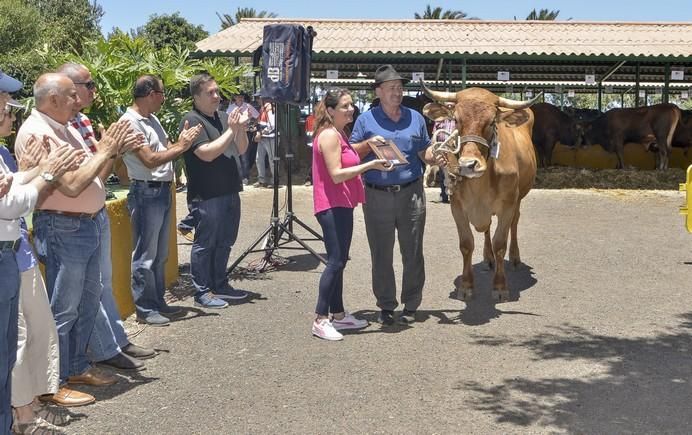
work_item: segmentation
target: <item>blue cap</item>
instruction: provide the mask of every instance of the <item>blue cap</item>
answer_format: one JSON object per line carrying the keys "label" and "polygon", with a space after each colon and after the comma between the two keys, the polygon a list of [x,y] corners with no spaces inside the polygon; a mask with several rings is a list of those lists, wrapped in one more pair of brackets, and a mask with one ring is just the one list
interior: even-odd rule
{"label": "blue cap", "polygon": [[0,70],[0,92],[5,92],[10,93],[15,92],[22,88],[22,83],[18,80],[5,74]]}

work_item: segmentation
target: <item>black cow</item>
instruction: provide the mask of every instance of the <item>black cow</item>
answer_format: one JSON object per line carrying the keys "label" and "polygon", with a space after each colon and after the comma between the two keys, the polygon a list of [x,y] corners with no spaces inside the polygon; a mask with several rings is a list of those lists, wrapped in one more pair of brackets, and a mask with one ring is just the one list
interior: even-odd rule
{"label": "black cow", "polygon": [[538,103],[531,106],[535,118],[532,135],[532,139],[536,152],[540,166],[545,167],[550,166],[553,150],[555,145],[558,141],[565,145],[574,146],[576,138],[579,137],[577,124],[570,116],[563,112],[557,107],[548,103]]}
{"label": "black cow", "polygon": [[624,168],[624,144],[630,142],[640,143],[649,148],[656,148],[658,152],[656,156],[656,169],[667,169],[671,152],[671,144],[674,132],[681,116],[680,108],[672,104],[658,104],[648,107],[617,109],[611,109],[591,122],[584,123],[583,134],[583,143],[590,144],[600,144],[605,150],[616,153],[618,161],[618,168]]}

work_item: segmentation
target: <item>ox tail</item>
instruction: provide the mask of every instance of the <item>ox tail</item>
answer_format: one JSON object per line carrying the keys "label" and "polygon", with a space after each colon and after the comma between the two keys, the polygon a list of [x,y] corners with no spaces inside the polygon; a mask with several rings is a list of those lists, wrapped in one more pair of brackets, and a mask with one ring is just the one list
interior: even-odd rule
{"label": "ox tail", "polygon": [[682,114],[679,108],[675,107],[674,108],[670,129],[666,137],[666,149],[670,150],[672,143],[673,136],[678,124],[681,120]]}

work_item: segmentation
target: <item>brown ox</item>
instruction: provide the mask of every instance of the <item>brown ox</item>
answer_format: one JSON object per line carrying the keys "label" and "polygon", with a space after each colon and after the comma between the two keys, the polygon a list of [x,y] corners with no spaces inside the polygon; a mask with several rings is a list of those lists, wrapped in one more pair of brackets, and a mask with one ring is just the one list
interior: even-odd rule
{"label": "brown ox", "polygon": [[[469,88],[456,93],[431,91],[421,82],[425,93],[435,101],[456,103],[453,112],[438,103],[428,104],[423,112],[434,120],[448,115],[456,118],[458,133],[450,140],[437,146],[436,152],[444,152],[448,160],[447,170],[450,178],[451,209],[458,230],[460,247],[463,258],[463,269],[461,280],[457,280],[457,292],[462,299],[468,301],[473,298],[474,280],[472,266],[474,239],[470,226],[485,234],[483,257],[490,267],[495,266],[492,295],[496,302],[505,302],[510,299],[504,265],[508,236],[511,228],[509,259],[514,267],[521,263],[517,237],[517,227],[520,215],[520,203],[533,186],[536,173],[536,159],[531,138],[533,119],[532,110],[526,110],[538,97],[526,102],[514,101],[499,97],[486,90],[478,88]],[[499,158],[489,158],[490,146],[498,140],[500,144]],[[497,215],[497,227],[491,242],[490,233],[492,215]]]}

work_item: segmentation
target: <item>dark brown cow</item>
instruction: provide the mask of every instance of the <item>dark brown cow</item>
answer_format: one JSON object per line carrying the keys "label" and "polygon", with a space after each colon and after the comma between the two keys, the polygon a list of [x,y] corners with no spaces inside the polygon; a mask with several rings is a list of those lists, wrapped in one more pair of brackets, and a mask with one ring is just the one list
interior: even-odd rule
{"label": "dark brown cow", "polygon": [[531,106],[535,118],[532,133],[532,139],[537,155],[539,163],[543,167],[550,166],[553,150],[555,145],[558,141],[564,145],[573,146],[578,135],[576,122],[570,116],[563,112],[557,107],[548,103],[538,103]]}
{"label": "dark brown cow", "polygon": [[590,123],[585,123],[584,130],[584,144],[599,144],[607,151],[616,153],[618,160],[618,168],[624,168],[624,144],[630,142],[641,143],[647,147],[654,145],[658,151],[656,158],[656,169],[667,169],[671,152],[671,145],[673,136],[681,115],[679,108],[672,104],[658,104],[652,106],[636,108],[616,109],[611,109]]}
{"label": "dark brown cow", "polygon": [[681,110],[681,118],[676,127],[672,141],[672,146],[679,148],[688,148],[692,146],[692,111],[688,110]]}
{"label": "dark brown cow", "polygon": [[[458,232],[460,248],[463,258],[463,269],[461,280],[457,280],[457,290],[462,299],[467,301],[473,298],[474,281],[472,263],[474,240],[471,225],[478,231],[485,233],[484,258],[490,266],[496,266],[493,282],[493,297],[496,301],[503,302],[510,300],[504,266],[508,237],[511,229],[509,260],[516,267],[520,262],[517,234],[521,200],[532,188],[536,173],[536,160],[531,137],[533,114],[528,108],[538,97],[530,101],[522,102],[501,98],[486,90],[478,88],[469,88],[456,93],[430,91],[421,80],[425,93],[437,102],[456,102],[453,113],[442,104],[430,103],[423,112],[432,119],[448,116],[455,116],[458,130],[444,143],[436,144],[436,153],[444,153],[448,160],[447,172],[450,178],[451,208]],[[499,158],[489,158],[490,149],[495,142],[500,142]],[[491,220],[493,215],[497,215],[497,227],[491,242],[490,235]]]}

